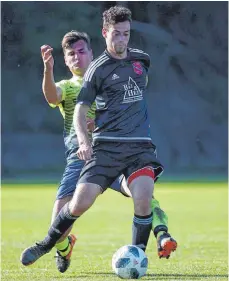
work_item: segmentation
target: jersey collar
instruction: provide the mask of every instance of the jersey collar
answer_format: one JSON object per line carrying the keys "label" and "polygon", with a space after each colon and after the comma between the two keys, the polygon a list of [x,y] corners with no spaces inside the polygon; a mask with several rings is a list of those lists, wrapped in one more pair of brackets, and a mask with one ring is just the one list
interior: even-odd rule
{"label": "jersey collar", "polygon": [[72,82],[79,82],[77,81],[81,82],[83,79],[83,77],[75,75],[73,75],[73,77],[71,79]]}
{"label": "jersey collar", "polygon": [[123,59],[119,59],[115,58],[112,56],[111,55],[108,51],[106,48],[104,52],[110,59],[112,59],[116,61],[121,61],[119,62],[127,60],[130,58],[130,52],[128,47],[127,49],[127,57]]}

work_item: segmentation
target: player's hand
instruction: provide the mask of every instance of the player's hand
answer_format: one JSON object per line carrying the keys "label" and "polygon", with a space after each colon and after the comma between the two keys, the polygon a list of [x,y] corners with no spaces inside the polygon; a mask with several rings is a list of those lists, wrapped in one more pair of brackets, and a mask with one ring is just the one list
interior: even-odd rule
{"label": "player's hand", "polygon": [[93,152],[92,147],[88,145],[82,144],[77,151],[77,157],[78,155],[79,159],[84,160],[86,161],[91,159],[91,156]]}
{"label": "player's hand", "polygon": [[93,132],[95,127],[95,124],[93,119],[89,118],[87,118],[87,129],[89,132]]}
{"label": "player's hand", "polygon": [[41,47],[41,54],[43,61],[45,70],[52,70],[54,65],[54,59],[52,55],[53,48],[48,45],[44,45],[42,46]]}

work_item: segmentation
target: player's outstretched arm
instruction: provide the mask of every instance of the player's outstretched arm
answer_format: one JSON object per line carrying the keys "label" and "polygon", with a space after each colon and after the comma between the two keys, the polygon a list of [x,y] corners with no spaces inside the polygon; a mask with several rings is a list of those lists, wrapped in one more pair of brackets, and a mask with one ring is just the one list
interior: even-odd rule
{"label": "player's outstretched arm", "polygon": [[53,48],[48,45],[44,45],[42,46],[41,47],[41,55],[43,60],[44,66],[44,72],[42,85],[42,89],[45,97],[48,103],[56,105],[60,103],[62,99],[62,92],[61,88],[57,87],[55,84],[53,71],[54,63],[54,59],[52,55]]}

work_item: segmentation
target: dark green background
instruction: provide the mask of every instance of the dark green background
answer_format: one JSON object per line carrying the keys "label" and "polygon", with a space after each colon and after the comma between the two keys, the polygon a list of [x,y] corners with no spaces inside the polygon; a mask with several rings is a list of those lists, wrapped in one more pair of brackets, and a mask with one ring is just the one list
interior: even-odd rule
{"label": "dark green background", "polygon": [[[149,53],[152,59],[152,66],[150,70],[149,85],[150,89],[148,99],[151,127],[153,139],[157,146],[158,156],[165,166],[164,179],[179,179],[196,177],[210,179],[227,177],[228,125],[228,97],[227,93],[228,83],[228,29],[228,2],[119,2],[132,9],[134,21],[130,46],[142,49]],[[44,99],[41,89],[43,66],[40,56],[40,45],[49,44],[54,48],[56,81],[71,76],[64,64],[61,46],[61,41],[64,34],[73,29],[89,32],[95,57],[104,50],[104,41],[101,35],[101,16],[103,11],[117,2],[45,2],[1,2],[2,22],[2,87],[1,91],[2,107],[2,179],[16,180],[33,179],[31,180],[59,179],[64,167],[64,151],[62,135],[63,122],[58,110],[51,109]]]}

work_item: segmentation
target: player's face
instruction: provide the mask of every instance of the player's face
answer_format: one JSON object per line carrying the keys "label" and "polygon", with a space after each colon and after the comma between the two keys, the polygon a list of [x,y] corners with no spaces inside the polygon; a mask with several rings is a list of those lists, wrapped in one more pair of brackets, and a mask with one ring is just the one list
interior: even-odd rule
{"label": "player's face", "polygon": [[126,54],[127,47],[130,37],[130,22],[128,21],[124,21],[126,22],[121,22],[114,25],[110,25],[108,29],[103,29],[102,33],[106,41],[107,49],[112,53],[114,53],[119,56]]}
{"label": "player's face", "polygon": [[83,40],[79,40],[71,45],[71,47],[65,50],[65,56],[64,54],[65,62],[65,63],[69,68],[72,73],[78,75],[83,76],[93,58],[92,54],[92,50],[88,49],[87,43]]}

